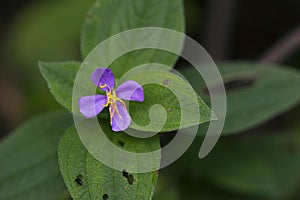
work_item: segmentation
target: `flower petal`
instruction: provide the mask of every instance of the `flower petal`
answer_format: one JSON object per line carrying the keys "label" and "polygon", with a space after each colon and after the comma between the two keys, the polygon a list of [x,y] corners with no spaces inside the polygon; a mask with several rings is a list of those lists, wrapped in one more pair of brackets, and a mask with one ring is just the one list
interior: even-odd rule
{"label": "flower petal", "polygon": [[107,102],[107,97],[104,95],[93,95],[91,96],[84,96],[80,98],[79,98],[78,102],[80,110],[81,113],[87,118],[92,118],[96,116],[103,110],[104,106]]}
{"label": "flower petal", "polygon": [[143,102],[144,100],[144,92],[143,87],[136,82],[131,80],[130,80],[128,81],[127,81],[122,84],[116,89],[116,93],[117,97],[121,98],[122,99],[136,101]]}
{"label": "flower petal", "polygon": [[129,126],[131,122],[131,118],[126,108],[122,103],[118,102],[116,102],[116,107],[118,110],[118,114],[115,110],[115,112],[112,118],[112,130],[117,132],[118,131],[122,131],[126,130]]}
{"label": "flower petal", "polygon": [[91,75],[90,77],[93,82],[97,87],[104,86],[106,84],[107,86],[101,89],[105,91],[108,91],[114,88],[114,76],[111,69],[107,68],[97,68]]}

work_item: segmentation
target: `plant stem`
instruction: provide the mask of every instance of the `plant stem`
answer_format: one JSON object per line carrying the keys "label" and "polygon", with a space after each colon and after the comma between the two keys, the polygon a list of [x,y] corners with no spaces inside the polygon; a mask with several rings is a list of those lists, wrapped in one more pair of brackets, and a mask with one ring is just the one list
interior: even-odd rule
{"label": "plant stem", "polygon": [[297,49],[300,47],[300,25],[294,29],[281,39],[277,42],[269,49],[264,53],[260,60],[261,62],[266,63],[281,63]]}

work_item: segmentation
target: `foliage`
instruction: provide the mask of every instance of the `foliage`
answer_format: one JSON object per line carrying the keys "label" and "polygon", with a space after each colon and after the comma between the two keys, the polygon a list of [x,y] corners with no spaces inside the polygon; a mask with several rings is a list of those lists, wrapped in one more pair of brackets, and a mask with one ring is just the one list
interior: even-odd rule
{"label": "foliage", "polygon": [[59,168],[57,161],[57,149],[59,140],[65,131],[72,123],[72,117],[69,113],[58,111],[60,112],[53,112],[39,116],[20,127],[3,140],[0,145],[0,156],[1,164],[0,168],[2,172],[0,176],[0,199],[63,199],[68,197],[63,181],[60,175]]}
{"label": "foliage", "polygon": [[[179,66],[178,70],[189,82],[171,71],[178,59],[177,55],[156,49],[147,49],[130,52],[121,56],[108,67],[112,69],[117,79],[136,66],[147,63],[160,63],[170,67],[170,71],[148,71],[135,74],[129,78],[139,83],[146,81],[151,82],[153,76],[159,84],[148,84],[143,86],[145,97],[145,102],[131,102],[127,105],[133,122],[130,127],[142,135],[149,132],[158,133],[149,138],[135,138],[123,132],[116,133],[111,130],[107,108],[96,118],[109,140],[120,149],[135,153],[142,153],[160,149],[170,141],[178,129],[186,130],[181,134],[189,135],[188,127],[200,125],[197,141],[187,153],[169,168],[160,171],[161,176],[158,180],[158,171],[143,173],[135,173],[125,169],[121,171],[111,168],[97,160],[82,142],[71,114],[77,115],[73,95],[73,88],[77,73],[85,64],[79,61],[55,62],[39,62],[39,68],[52,94],[59,104],[67,110],[47,113],[28,122],[12,133],[0,143],[1,172],[0,177],[0,199],[70,199],[119,199],[199,199],[199,196],[206,199],[291,199],[297,196],[300,180],[297,170],[300,166],[299,153],[299,127],[295,121],[298,112],[292,116],[288,113],[282,116],[289,122],[281,126],[282,130],[267,126],[256,128],[295,107],[299,102],[300,72],[286,66],[247,61],[222,63],[218,64],[226,89],[228,107],[225,125],[219,143],[210,155],[200,161],[196,156],[210,120],[218,120],[213,111],[209,108],[210,100],[206,84],[191,66]],[[82,61],[101,42],[118,33],[135,28],[146,27],[161,27],[175,30],[184,33],[185,24],[182,0],[96,0],[86,14],[86,18],[81,32],[80,47]],[[20,52],[27,66],[31,64],[32,54],[39,55],[40,47],[31,47],[31,37],[37,38],[37,45],[45,46],[48,56],[40,59],[64,59],[76,54],[75,41],[79,39],[78,23],[72,23],[68,31],[55,39],[44,39],[45,32],[54,35],[59,30],[65,30],[66,23],[61,18],[71,19],[74,15],[78,21],[82,20],[83,11],[91,2],[69,1],[64,2],[52,1],[41,5],[42,9],[37,13],[32,13],[16,31],[21,33],[27,26],[32,27],[25,31],[23,35],[12,35],[12,49],[24,48]],[[148,160],[155,166],[159,166],[164,155],[160,155]],[[45,99],[43,92],[35,91],[37,106],[44,104],[38,98]],[[219,85],[214,85],[212,95],[218,95]],[[190,113],[184,122],[181,117],[183,112]],[[197,108],[193,107],[189,102],[197,102]],[[118,158],[115,154],[110,159],[115,162]],[[72,12],[65,13],[70,4]],[[51,12],[51,17],[45,14]],[[97,95],[102,91],[96,90]],[[33,17],[35,22],[31,24]],[[174,41],[180,43],[184,41]]]}

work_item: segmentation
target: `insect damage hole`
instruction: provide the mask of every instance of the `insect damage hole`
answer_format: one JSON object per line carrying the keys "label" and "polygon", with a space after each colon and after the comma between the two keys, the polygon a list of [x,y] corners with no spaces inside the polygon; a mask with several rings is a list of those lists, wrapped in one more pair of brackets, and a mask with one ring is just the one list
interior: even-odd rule
{"label": "insect damage hole", "polygon": [[125,143],[123,141],[119,140],[117,141],[120,146],[123,147],[124,147]]}
{"label": "insect damage hole", "polygon": [[128,178],[129,174],[125,169],[122,171],[122,173],[125,178]]}
{"label": "insect damage hole", "polygon": [[229,81],[227,81],[223,84],[225,84],[225,88],[227,91],[230,90],[243,88],[248,87],[253,85],[257,79],[257,77],[253,75],[250,76],[240,77],[236,79],[233,79]]}
{"label": "insect damage hole", "polygon": [[132,185],[134,181],[134,177],[131,173],[130,175],[125,169],[122,171],[123,176],[127,179],[127,182],[131,185]]}
{"label": "insect damage hole", "polygon": [[82,186],[84,184],[83,181],[83,177],[80,173],[79,176],[78,174],[75,180],[74,180],[78,185]]}
{"label": "insect damage hole", "polygon": [[134,180],[134,176],[131,174],[130,173],[127,179],[128,182],[131,186],[133,184]]}
{"label": "insect damage hole", "polygon": [[107,200],[109,198],[108,194],[103,194],[102,198],[103,200]]}
{"label": "insect damage hole", "polygon": [[163,84],[166,85],[170,84],[169,83],[169,81],[170,80],[167,79],[163,80]]}
{"label": "insect damage hole", "polygon": [[[258,78],[256,74],[255,76],[254,74],[252,75],[247,75],[234,78],[233,78],[229,80],[224,80],[224,85],[225,89],[227,92],[229,91],[241,89],[249,87],[254,85]],[[210,92],[207,87],[203,89],[203,91],[205,94],[209,94],[209,92],[215,93],[219,93],[221,91],[222,87],[222,85],[220,84],[218,85],[214,85],[210,87]]]}

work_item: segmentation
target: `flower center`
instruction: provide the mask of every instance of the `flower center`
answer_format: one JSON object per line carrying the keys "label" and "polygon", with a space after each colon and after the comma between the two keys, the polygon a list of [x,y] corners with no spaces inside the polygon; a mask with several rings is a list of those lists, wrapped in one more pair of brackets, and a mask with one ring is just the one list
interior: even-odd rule
{"label": "flower center", "polygon": [[108,105],[113,103],[117,103],[116,102],[121,100],[121,99],[117,97],[115,90],[109,90],[111,91],[107,92],[107,103]]}
{"label": "flower center", "polygon": [[115,90],[110,90],[106,93],[107,95],[107,102],[104,106],[106,107],[109,106],[110,118],[110,124],[112,124],[112,120],[114,115],[115,115],[115,112],[122,120],[122,117],[119,112],[117,105],[117,102],[120,102],[125,108],[126,110],[126,106],[123,100],[122,100],[118,97],[117,96]]}

